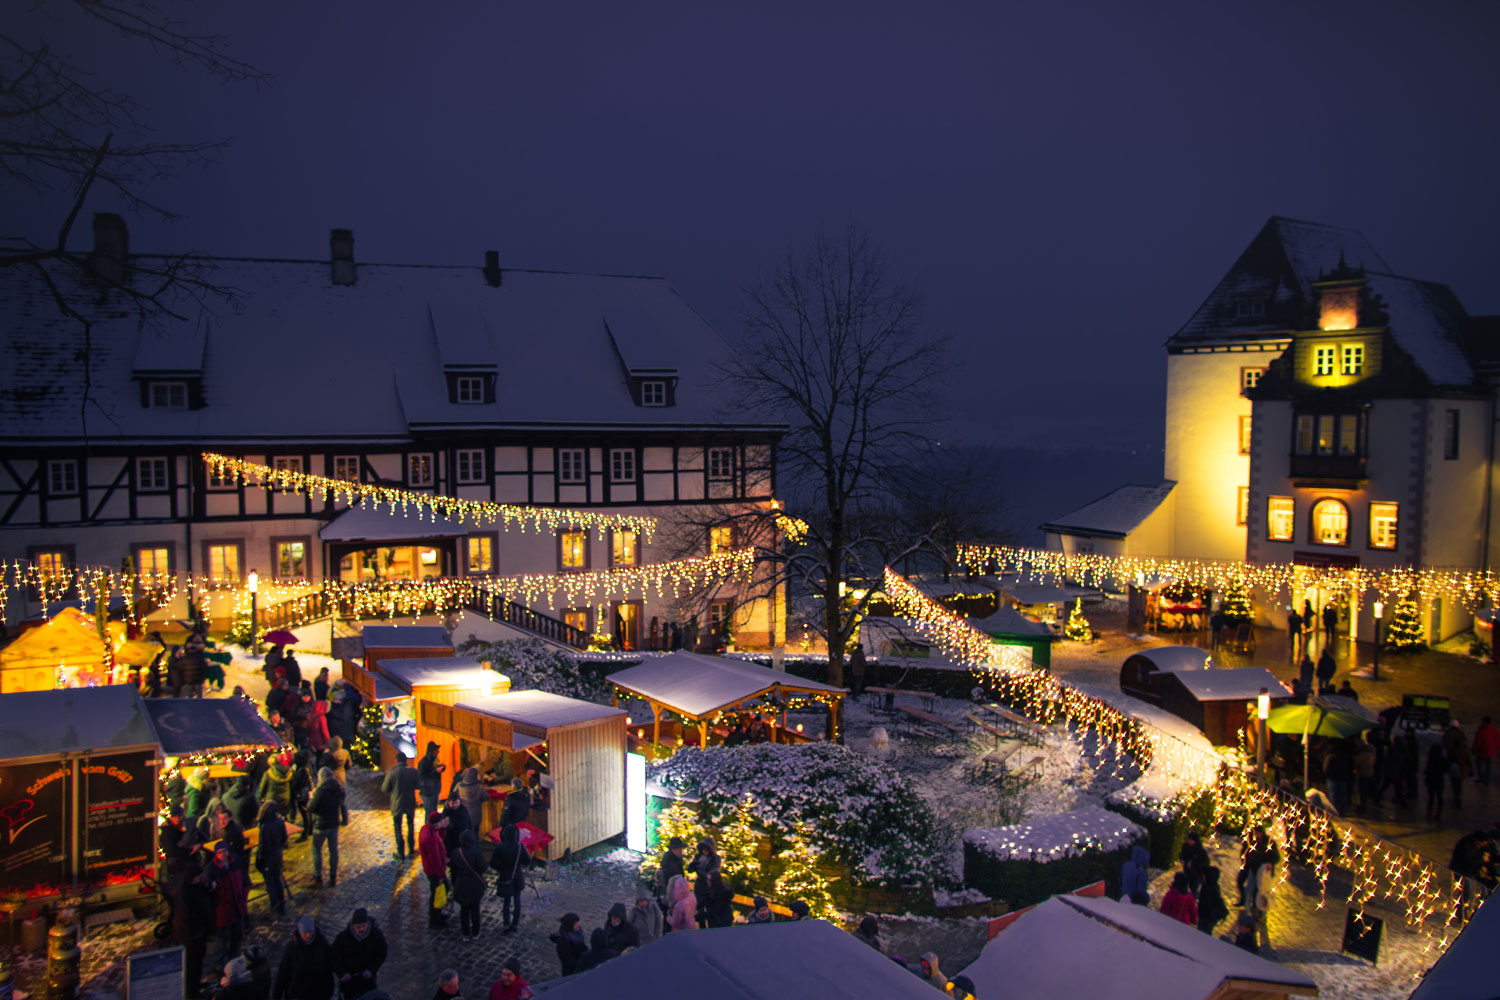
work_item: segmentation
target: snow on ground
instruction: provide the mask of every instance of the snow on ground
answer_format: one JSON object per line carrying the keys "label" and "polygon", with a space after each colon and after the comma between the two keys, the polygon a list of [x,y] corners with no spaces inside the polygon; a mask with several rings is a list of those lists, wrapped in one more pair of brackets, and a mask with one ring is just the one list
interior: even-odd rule
{"label": "snow on ground", "polygon": [[[241,647],[222,643],[219,648],[231,652],[232,660],[225,670],[226,676],[225,686],[223,692],[210,692],[216,695],[229,695],[238,684],[256,702],[263,703],[269,692],[269,685],[263,673],[264,655],[253,655]],[[295,650],[295,656],[303,678],[311,682],[323,667],[328,667],[330,672],[329,683],[342,677],[342,666],[338,659],[322,654]]]}

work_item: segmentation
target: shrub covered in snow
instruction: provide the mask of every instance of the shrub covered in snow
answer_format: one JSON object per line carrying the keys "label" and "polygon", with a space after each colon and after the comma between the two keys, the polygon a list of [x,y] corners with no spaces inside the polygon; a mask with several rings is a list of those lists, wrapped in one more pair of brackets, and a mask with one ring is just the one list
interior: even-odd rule
{"label": "shrub covered in snow", "polygon": [[512,690],[534,690],[606,704],[610,702],[610,687],[597,669],[584,669],[569,653],[539,640],[527,639],[488,643],[476,640],[465,641],[455,649],[458,654],[482,661],[490,660],[496,669],[510,678]]}
{"label": "shrub covered in snow", "polygon": [[1030,822],[999,828],[969,830],[964,833],[964,883],[991,896],[1007,900],[1012,907],[1028,906],[1057,893],[1067,892],[1104,878],[1112,895],[1117,892],[1119,868],[1135,845],[1146,840],[1146,830],[1120,815],[1093,805]]}
{"label": "shrub covered in snow", "polygon": [[805,825],[809,842],[844,865],[857,879],[883,885],[944,884],[953,879],[936,816],[905,776],[844,746],[825,742],[797,745],[765,744],[681,750],[671,758],[649,765],[650,776],[702,801],[706,818],[716,824],[727,821],[748,795],[754,800],[754,816],[774,837],[785,838],[794,833],[798,822]]}

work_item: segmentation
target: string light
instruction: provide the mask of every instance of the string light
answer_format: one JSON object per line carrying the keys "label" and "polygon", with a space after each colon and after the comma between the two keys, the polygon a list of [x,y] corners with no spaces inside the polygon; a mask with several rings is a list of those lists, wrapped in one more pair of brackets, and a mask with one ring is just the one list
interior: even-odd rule
{"label": "string light", "polygon": [[201,456],[213,478],[288,493],[298,493],[323,502],[331,500],[378,510],[384,504],[392,515],[413,510],[437,518],[451,518],[481,525],[500,522],[508,532],[511,525],[537,531],[594,530],[602,540],[606,530],[635,531],[650,541],[656,529],[656,518],[642,515],[607,514],[563,508],[505,504],[434,495],[380,485],[317,476],[290,469],[272,467],[205,451]]}

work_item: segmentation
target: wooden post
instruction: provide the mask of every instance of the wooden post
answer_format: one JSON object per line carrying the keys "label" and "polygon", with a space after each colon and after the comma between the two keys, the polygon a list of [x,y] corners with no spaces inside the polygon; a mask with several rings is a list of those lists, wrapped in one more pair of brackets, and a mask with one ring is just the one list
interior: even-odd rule
{"label": "wooden post", "polygon": [[648,703],[653,713],[653,744],[660,744],[660,711],[657,704],[653,701],[649,701]]}
{"label": "wooden post", "polygon": [[706,720],[701,719],[697,720],[700,738],[700,749],[706,749],[707,745],[707,740],[708,724]]}

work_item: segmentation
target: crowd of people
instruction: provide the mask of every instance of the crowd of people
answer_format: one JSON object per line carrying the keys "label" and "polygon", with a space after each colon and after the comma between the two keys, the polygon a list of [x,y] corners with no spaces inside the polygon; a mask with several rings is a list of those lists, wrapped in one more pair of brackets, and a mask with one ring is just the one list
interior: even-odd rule
{"label": "crowd of people", "polygon": [[[1231,913],[1221,890],[1221,873],[1204,846],[1199,831],[1188,831],[1178,857],[1179,867],[1158,906],[1160,912],[1212,936]],[[1239,909],[1230,935],[1235,944],[1255,954],[1270,948],[1268,917],[1277,880],[1276,868],[1280,861],[1279,849],[1264,830],[1253,827],[1247,830],[1241,846],[1241,865],[1236,878],[1238,896],[1234,905]],[[1151,906],[1149,852],[1144,846],[1136,846],[1120,871],[1121,901]]]}

